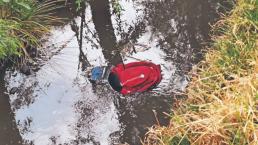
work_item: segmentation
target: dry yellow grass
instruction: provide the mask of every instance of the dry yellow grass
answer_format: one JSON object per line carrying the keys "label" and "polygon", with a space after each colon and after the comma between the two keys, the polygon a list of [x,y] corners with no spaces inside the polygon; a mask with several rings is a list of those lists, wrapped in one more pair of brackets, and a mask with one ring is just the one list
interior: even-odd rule
{"label": "dry yellow grass", "polygon": [[213,145],[247,145],[258,145],[258,32],[258,0],[237,0],[235,5],[232,11],[214,26],[215,32],[219,32],[220,36],[214,36],[214,47],[205,55],[205,59],[194,68],[191,73],[192,79],[187,89],[186,94],[188,96],[186,100],[181,100],[178,108],[174,108],[172,112],[170,125],[168,127],[156,126],[152,127],[147,134],[143,144],[150,145],[161,145],[165,144],[174,145],[180,144]]}

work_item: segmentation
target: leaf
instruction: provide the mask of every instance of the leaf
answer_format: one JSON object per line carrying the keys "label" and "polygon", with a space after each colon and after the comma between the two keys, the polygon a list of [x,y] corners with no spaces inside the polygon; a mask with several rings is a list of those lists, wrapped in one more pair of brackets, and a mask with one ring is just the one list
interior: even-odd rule
{"label": "leaf", "polygon": [[9,3],[11,1],[9,0],[1,0],[2,2]]}
{"label": "leaf", "polygon": [[17,2],[18,5],[23,7],[24,8],[28,9],[26,10],[31,10],[31,7],[27,4],[23,2]]}
{"label": "leaf", "polygon": [[190,145],[190,144],[189,140],[185,137],[183,138],[179,136],[174,136],[170,141],[169,145]]}

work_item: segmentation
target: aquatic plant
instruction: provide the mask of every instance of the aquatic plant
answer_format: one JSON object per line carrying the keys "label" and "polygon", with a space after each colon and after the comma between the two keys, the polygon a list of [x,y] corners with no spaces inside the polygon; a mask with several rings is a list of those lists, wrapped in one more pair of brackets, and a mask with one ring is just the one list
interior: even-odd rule
{"label": "aquatic plant", "polygon": [[27,56],[29,56],[25,48],[29,45],[33,47],[38,47],[40,44],[40,39],[42,35],[49,32],[49,27],[61,21],[52,15],[53,10],[61,6],[56,6],[56,3],[61,1],[52,1],[50,0],[42,2],[38,2],[37,0],[0,0],[0,59],[13,55],[19,55],[24,54]]}
{"label": "aquatic plant", "polygon": [[157,126],[151,127],[145,139],[144,144],[149,145],[163,144],[176,145],[191,144],[206,145],[208,144],[217,145],[221,144],[240,145],[248,144],[253,145],[258,145],[258,0],[237,0],[232,11],[228,15],[224,15],[222,20],[218,21],[214,27],[214,35],[217,34],[213,37],[214,43],[213,48],[205,55],[205,59],[194,68],[190,74],[192,78],[186,92],[187,99],[181,100],[177,103],[178,107],[173,110],[171,114],[171,120],[168,127]]}

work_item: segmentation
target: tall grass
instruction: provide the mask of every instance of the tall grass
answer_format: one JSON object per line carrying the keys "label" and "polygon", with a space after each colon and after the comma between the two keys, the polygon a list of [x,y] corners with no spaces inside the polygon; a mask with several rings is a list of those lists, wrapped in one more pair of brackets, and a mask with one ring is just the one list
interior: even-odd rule
{"label": "tall grass", "polygon": [[223,144],[234,145],[258,145],[258,0],[237,0],[232,11],[214,26],[214,34],[217,35],[213,37],[214,43],[213,48],[206,54],[205,59],[191,71],[192,79],[186,91],[187,99],[179,101],[179,107],[172,111],[171,121],[168,127],[155,126],[148,131],[144,144],[148,145],[165,144],[174,145],[178,144],[215,145]]}
{"label": "tall grass", "polygon": [[36,0],[0,0],[0,59],[8,57],[12,55],[20,55],[24,54],[28,56],[28,54],[26,50],[26,46],[38,47],[40,44],[40,39],[42,35],[49,32],[49,27],[61,20],[51,15],[53,11],[59,7],[55,4],[59,1],[53,1],[51,0],[45,1],[41,3]]}

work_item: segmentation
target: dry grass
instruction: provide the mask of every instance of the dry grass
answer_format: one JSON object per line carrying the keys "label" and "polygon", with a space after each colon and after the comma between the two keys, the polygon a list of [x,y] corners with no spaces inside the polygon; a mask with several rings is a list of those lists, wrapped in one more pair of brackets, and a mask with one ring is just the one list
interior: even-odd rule
{"label": "dry grass", "polygon": [[217,35],[214,38],[214,48],[206,54],[205,59],[196,67],[191,71],[192,79],[187,89],[186,93],[188,97],[186,100],[181,100],[179,107],[175,109],[172,113],[171,121],[168,127],[155,126],[148,131],[144,143],[147,145],[154,145],[167,144],[171,145],[182,144],[213,145],[227,144],[232,145],[258,145],[258,31],[258,0],[237,0],[235,6],[228,16],[226,16],[213,27]]}

